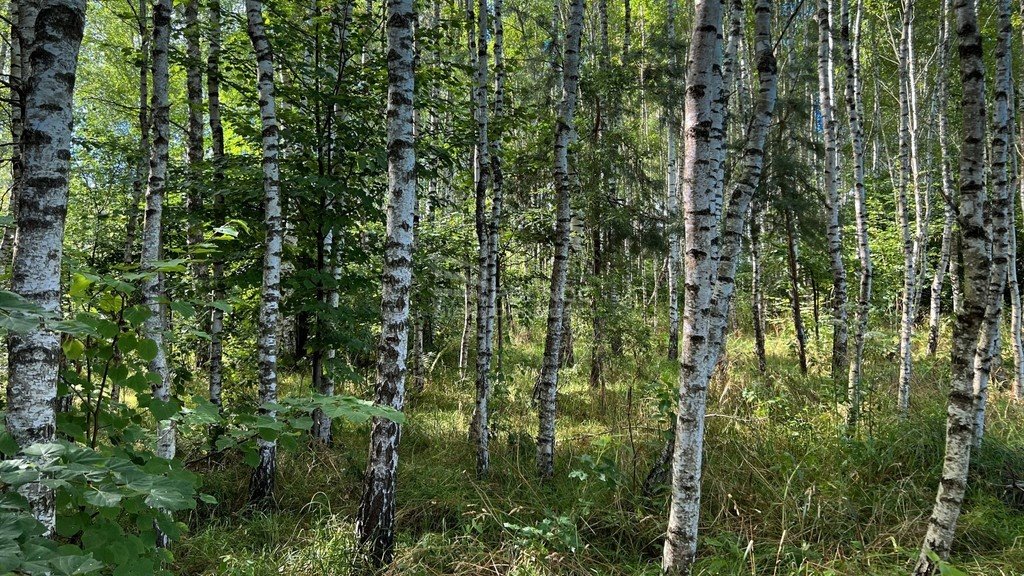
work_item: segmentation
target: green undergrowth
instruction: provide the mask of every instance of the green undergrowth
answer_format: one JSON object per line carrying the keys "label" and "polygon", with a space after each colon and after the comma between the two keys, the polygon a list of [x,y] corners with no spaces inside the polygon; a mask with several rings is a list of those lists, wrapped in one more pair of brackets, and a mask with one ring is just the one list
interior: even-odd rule
{"label": "green undergrowth", "polygon": [[[660,340],[641,346],[634,341],[607,363],[603,390],[589,387],[589,344],[577,341],[577,364],[563,370],[559,396],[555,478],[539,483],[534,470],[535,413],[529,399],[541,352],[539,343],[524,337],[506,344],[493,401],[492,472],[484,481],[474,478],[474,454],[467,435],[474,386],[451,367],[455,359],[442,358],[428,377],[425,391],[409,399],[402,439],[398,495],[398,549],[390,574],[657,574],[666,519],[667,491],[646,497],[640,486],[662,445],[677,377]],[[799,374],[791,332],[769,329],[767,373],[758,374],[751,337],[735,334],[709,393],[698,575],[888,575],[909,573],[926,525],[942,464],[948,361],[927,358],[919,341],[911,415],[902,422],[895,414],[895,365],[892,333],[873,333],[868,341],[865,369],[866,400],[861,428],[853,438],[844,434],[841,387],[825,375],[830,342],[809,337],[810,375]],[[178,573],[244,575],[358,573],[353,524],[366,457],[367,426],[337,423],[335,447],[293,449],[280,453],[277,509],[271,513],[243,512],[248,469],[237,455],[197,465],[204,477],[204,489],[219,500],[184,519],[192,529],[175,551]],[[974,462],[967,504],[959,524],[950,574],[1024,575],[1024,500],[1006,486],[1024,477],[1024,408],[1008,401],[1005,370],[996,369],[988,435]],[[283,387],[297,393],[306,384],[294,377]]]}

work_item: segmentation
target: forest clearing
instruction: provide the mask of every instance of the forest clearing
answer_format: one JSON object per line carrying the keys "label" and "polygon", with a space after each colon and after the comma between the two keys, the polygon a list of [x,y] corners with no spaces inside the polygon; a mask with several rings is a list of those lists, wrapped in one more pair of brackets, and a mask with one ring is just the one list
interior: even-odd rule
{"label": "forest clearing", "polygon": [[1024,194],[1024,71],[1024,4],[1010,0],[547,0],[10,0],[0,15],[0,315],[3,430],[0,434],[0,575],[479,575],[1024,576],[1024,325],[1017,249]]}

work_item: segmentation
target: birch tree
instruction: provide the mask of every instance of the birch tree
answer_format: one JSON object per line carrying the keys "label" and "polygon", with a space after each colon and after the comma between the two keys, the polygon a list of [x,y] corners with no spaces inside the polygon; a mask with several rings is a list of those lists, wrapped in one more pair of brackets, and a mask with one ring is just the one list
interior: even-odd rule
{"label": "birch tree", "polygon": [[861,5],[857,0],[855,22],[851,21],[849,0],[842,0],[841,42],[845,58],[846,76],[845,96],[852,152],[854,203],[857,243],[857,252],[860,269],[858,297],[852,356],[849,363],[849,373],[847,391],[847,426],[852,429],[856,427],[859,419],[864,348],[869,316],[873,274],[868,228],[867,201],[865,177],[864,133],[862,119],[863,102],[860,83],[859,36]]}
{"label": "birch tree", "polygon": [[669,77],[672,85],[669,91],[666,115],[667,125],[667,207],[669,250],[667,266],[669,329],[668,359],[678,360],[679,314],[679,275],[681,271],[681,246],[679,234],[679,204],[678,175],[680,167],[678,161],[678,133],[681,121],[676,105],[676,92],[680,90],[676,36],[675,22],[677,6],[676,0],[667,0],[667,41],[670,52],[669,57]]}
{"label": "birch tree", "polygon": [[[277,401],[277,365],[279,308],[281,296],[281,261],[283,246],[283,222],[280,196],[279,131],[276,111],[274,53],[266,33],[262,0],[246,0],[247,31],[254,50],[257,66],[257,82],[262,131],[262,151],[265,240],[257,344],[260,408],[262,414],[275,418],[277,413],[267,405]],[[276,440],[257,439],[259,461],[250,479],[249,500],[252,506],[268,506],[273,499],[276,470]]]}
{"label": "birch tree", "polygon": [[986,112],[985,107],[985,73],[982,44],[973,0],[954,0],[954,9],[959,46],[962,93],[963,136],[961,150],[958,210],[965,284],[963,308],[956,316],[953,335],[951,358],[951,377],[946,428],[945,455],[941,479],[918,561],[913,572],[915,576],[930,576],[938,570],[938,563],[932,555],[944,560],[948,557],[966,489],[974,428],[974,407],[975,351],[981,344],[979,336],[986,314],[988,295],[989,270],[992,262],[990,235],[986,226],[985,153]]}
{"label": "birch tree", "polygon": [[571,222],[569,156],[568,147],[572,139],[579,81],[580,47],[583,26],[584,0],[571,0],[562,67],[562,97],[556,122],[554,165],[554,174],[556,201],[555,251],[552,269],[542,370],[537,383],[539,402],[539,428],[537,440],[537,464],[539,477],[549,480],[554,471],[555,429],[557,386],[570,247]]}
{"label": "birch tree", "polygon": [[[163,291],[158,265],[162,256],[162,219],[169,150],[169,111],[170,107],[168,91],[169,73],[168,53],[171,19],[171,0],[154,0],[152,7],[153,18],[152,49],[152,92],[151,113],[152,147],[150,159],[142,246],[141,267],[147,274],[142,283],[142,295],[150,314],[144,323],[145,335],[156,343],[156,354],[149,364],[149,370],[158,378],[152,386],[153,399],[166,403],[170,400],[171,377],[164,336]],[[175,456],[176,433],[174,420],[166,420],[158,423],[156,453],[160,458],[171,459]]]}
{"label": "birch tree", "polygon": [[[38,2],[31,44],[27,44],[29,73],[25,78],[23,141],[18,226],[14,247],[11,289],[50,315],[60,315],[61,269],[67,200],[73,114],[73,99],[79,49],[82,41],[86,7],[86,0],[43,0]],[[5,429],[22,449],[34,444],[54,440],[56,431],[55,406],[61,353],[59,335],[41,325],[8,335],[8,377]],[[29,501],[34,517],[43,524],[46,536],[53,536],[56,527],[54,490],[41,483],[29,483],[18,491]]]}
{"label": "birch tree", "polygon": [[818,29],[818,95],[821,114],[825,150],[824,157],[824,178],[827,208],[827,233],[828,251],[833,281],[832,310],[833,332],[833,346],[831,372],[833,379],[837,379],[847,365],[848,330],[846,273],[842,258],[842,229],[840,219],[840,201],[838,187],[839,183],[837,145],[837,122],[833,108],[833,60],[831,18],[831,0],[819,0],[817,17]]}
{"label": "birch tree", "polygon": [[685,298],[683,311],[678,404],[672,472],[672,486],[668,526],[661,567],[666,574],[689,574],[696,554],[705,409],[710,372],[708,348],[712,302],[711,293],[714,288],[718,263],[714,257],[719,240],[713,207],[722,193],[722,183],[715,181],[713,130],[713,101],[721,87],[721,76],[714,71],[720,65],[721,53],[722,4],[720,0],[697,0],[688,59],[685,98],[684,150],[681,192],[684,220],[684,276]]}
{"label": "birch tree", "polygon": [[202,190],[198,179],[199,167],[203,160],[204,152],[202,69],[199,18],[199,0],[187,0],[184,7],[185,26],[184,35],[186,50],[185,58],[188,119],[186,132],[187,138],[187,157],[190,173],[186,198],[186,206],[190,220],[186,239],[191,255],[193,277],[200,289],[205,284],[208,268],[201,256],[194,253],[203,241],[203,227],[201,222],[203,206]]}
{"label": "birch tree", "polygon": [[992,235],[991,261],[985,315],[974,363],[974,427],[973,443],[975,447],[980,446],[984,433],[990,375],[994,356],[999,355],[1000,339],[1000,327],[1003,309],[1004,291],[1007,279],[1010,228],[1011,194],[1010,167],[1012,163],[1014,126],[1011,116],[1011,99],[1014,93],[1012,78],[1012,26],[1010,0],[999,0],[998,5],[998,34],[995,53],[996,71],[994,87],[991,146],[991,198],[986,216],[986,228]]}
{"label": "birch tree", "polygon": [[[225,204],[223,191],[225,154],[224,145],[224,132],[221,120],[220,90],[221,74],[220,64],[221,50],[221,25],[222,17],[220,0],[209,0],[208,6],[209,22],[209,42],[207,58],[207,84],[208,116],[211,138],[213,175],[212,182],[214,189],[213,205],[216,222],[220,225],[225,219]],[[210,311],[209,392],[209,400],[220,409],[222,406],[222,394],[223,372],[222,361],[223,351],[222,336],[224,316],[224,305],[215,303]],[[215,302],[222,303],[225,297],[224,274],[224,259],[219,253],[215,253],[213,262],[212,295]]]}
{"label": "birch tree", "polygon": [[[402,411],[404,400],[410,295],[412,272],[413,217],[416,199],[414,124],[413,28],[415,21],[412,0],[387,0],[388,94],[387,120],[388,200],[383,282],[381,334],[378,352],[375,402]],[[369,456],[356,523],[357,539],[375,564],[387,564],[392,560],[395,536],[395,497],[400,425],[394,421],[378,417],[373,420],[370,436]]]}

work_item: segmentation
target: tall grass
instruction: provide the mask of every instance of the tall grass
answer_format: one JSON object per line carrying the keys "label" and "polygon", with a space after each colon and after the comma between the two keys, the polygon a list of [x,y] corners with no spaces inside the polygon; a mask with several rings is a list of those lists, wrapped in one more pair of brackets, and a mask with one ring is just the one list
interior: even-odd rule
{"label": "tall grass", "polygon": [[[657,574],[668,495],[642,496],[640,486],[663,442],[676,380],[674,365],[663,359],[663,334],[654,341],[628,341],[627,350],[607,363],[605,391],[588,388],[587,342],[578,339],[577,365],[563,370],[559,394],[555,478],[542,485],[534,473],[535,414],[529,398],[541,354],[539,339],[522,335],[506,349],[495,391],[492,475],[483,482],[474,478],[474,456],[467,435],[473,400],[472,382],[460,381],[451,357],[437,363],[424,392],[410,401],[402,439],[398,501],[399,548],[392,574]],[[710,387],[698,575],[886,575],[908,573],[923,534],[941,470],[948,361],[917,357],[910,419],[895,418],[895,364],[890,353],[895,338],[890,333],[873,333],[867,349],[865,380],[868,389],[862,427],[852,439],[844,434],[840,385],[825,376],[831,343],[811,340],[811,375],[801,376],[792,353],[793,335],[782,327],[770,332],[768,372],[759,375],[748,335],[733,334],[727,356]],[[207,490],[221,503],[196,512],[189,520],[193,531],[174,553],[180,574],[351,574],[359,564],[352,533],[366,449],[367,427],[338,423],[336,447],[326,449],[304,448],[281,453],[278,510],[270,515],[241,513],[248,473],[240,459],[229,457],[204,473]],[[1024,478],[1024,408],[1009,401],[1002,372],[997,369],[987,439],[975,459],[965,511],[959,525],[952,564],[970,575],[1024,575],[1024,513],[1005,488],[1012,478]]]}

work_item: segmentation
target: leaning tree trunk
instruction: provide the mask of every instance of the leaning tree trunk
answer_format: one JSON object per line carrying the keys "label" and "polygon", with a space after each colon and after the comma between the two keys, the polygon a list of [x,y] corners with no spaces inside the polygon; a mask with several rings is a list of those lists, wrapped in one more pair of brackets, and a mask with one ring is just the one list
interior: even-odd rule
{"label": "leaning tree trunk", "polygon": [[568,149],[573,133],[580,65],[580,46],[583,26],[584,0],[572,0],[564,50],[562,77],[562,99],[556,124],[554,166],[556,202],[555,251],[551,274],[550,293],[542,369],[537,384],[539,403],[539,428],[537,440],[537,464],[539,476],[543,479],[550,479],[554,470],[555,428],[557,385],[570,247],[571,219],[571,180],[569,170]]}
{"label": "leaning tree trunk", "polygon": [[[86,0],[45,0],[39,3],[32,43],[27,46],[31,71],[25,84],[24,132],[18,230],[15,238],[11,290],[51,315],[58,316],[60,311],[62,245],[67,205],[73,110],[72,104],[79,50],[83,34]],[[21,448],[55,439],[55,410],[60,352],[59,335],[40,325],[8,336],[9,374],[5,420],[6,430]],[[54,491],[39,483],[30,483],[18,490],[29,502],[33,515],[44,525],[46,537],[53,536],[56,527]]]}
{"label": "leaning tree trunk", "polygon": [[945,275],[950,265],[952,244],[954,229],[954,187],[951,163],[949,152],[948,121],[945,112],[948,108],[948,85],[946,72],[948,65],[949,39],[948,23],[952,0],[942,0],[939,28],[939,40],[937,50],[937,68],[940,72],[936,78],[936,95],[939,112],[938,117],[938,133],[939,143],[941,188],[944,207],[944,220],[939,261],[932,280],[930,297],[928,354],[933,357],[937,351],[940,327],[941,299]]}
{"label": "leaning tree trunk", "polygon": [[[276,419],[276,412],[268,405],[277,401],[277,364],[279,308],[281,296],[281,263],[283,247],[283,223],[280,194],[279,145],[279,131],[276,110],[273,51],[267,36],[262,11],[262,0],[246,0],[247,31],[256,57],[258,76],[257,81],[262,131],[263,172],[265,240],[257,349],[258,358],[260,413]],[[252,506],[267,506],[273,501],[276,466],[276,441],[259,438],[258,443],[259,461],[250,480],[249,501]]]}
{"label": "leaning tree trunk", "polygon": [[[414,13],[412,0],[387,0],[388,78],[387,144],[389,201],[387,211],[387,238],[384,262],[381,333],[377,366],[375,402],[401,411],[404,400],[410,293],[412,277],[413,219],[416,191],[415,181],[413,40]],[[356,525],[357,538],[375,564],[386,564],[392,561],[395,535],[395,497],[400,425],[394,421],[378,417],[373,420],[370,438],[369,456]]]}
{"label": "leaning tree trunk", "polygon": [[828,251],[833,281],[832,310],[833,322],[833,348],[831,366],[831,375],[834,380],[847,368],[847,346],[848,342],[846,274],[842,258],[842,230],[840,218],[839,176],[837,162],[837,122],[833,108],[833,65],[830,0],[819,0],[817,17],[818,31],[818,75],[819,103],[823,120],[823,133],[825,149],[824,164],[824,177],[828,215],[827,232]]}
{"label": "leaning tree trunk", "polygon": [[996,70],[991,147],[992,196],[986,216],[986,227],[992,233],[991,264],[985,317],[974,363],[974,447],[980,446],[984,433],[989,382],[993,358],[999,354],[1000,328],[1008,265],[1009,241],[1013,190],[1011,186],[1010,168],[1015,150],[1013,141],[1014,123],[1011,114],[1011,99],[1014,94],[1012,79],[1012,26],[1010,0],[1000,0],[997,5],[999,10],[998,25],[998,37],[995,54]]}
{"label": "leaning tree trunk", "polygon": [[933,554],[941,560],[948,558],[966,489],[974,427],[974,408],[973,385],[975,375],[974,358],[987,308],[989,272],[991,261],[989,233],[985,222],[986,202],[985,179],[985,68],[974,0],[955,0],[954,6],[959,40],[960,70],[963,87],[962,96],[963,131],[960,166],[959,222],[962,233],[962,255],[965,269],[963,310],[957,314],[953,335],[951,359],[951,385],[947,415],[945,456],[941,480],[918,561],[913,572],[915,576],[932,576],[938,569],[938,562],[932,558]]}
{"label": "leaning tree trunk", "polygon": [[[156,270],[156,264],[161,260],[162,213],[167,171],[169,138],[169,97],[168,93],[169,71],[168,53],[171,18],[171,0],[156,0],[153,4],[153,27],[152,70],[153,80],[152,103],[152,127],[153,141],[146,198],[146,212],[143,226],[142,269],[147,272],[142,287],[143,298],[150,313],[144,324],[145,335],[157,343],[157,353],[149,364],[149,370],[160,378],[152,387],[154,399],[164,402],[169,401],[171,381],[164,339],[164,316],[162,312],[163,286],[160,275]],[[158,422],[156,453],[160,458],[174,458],[176,434],[173,420]]]}
{"label": "leaning tree trunk", "polygon": [[842,0],[841,41],[845,57],[846,73],[846,86],[845,93],[853,158],[854,198],[858,257],[860,268],[858,299],[854,335],[853,354],[850,360],[847,393],[847,425],[851,430],[856,428],[859,419],[861,399],[861,384],[864,348],[869,316],[873,272],[869,239],[865,184],[864,149],[864,136],[861,112],[863,108],[859,74],[860,70],[859,55],[860,13],[861,8],[859,0],[856,9],[856,21],[852,23],[848,0]]}
{"label": "leaning tree trunk", "polygon": [[[712,371],[723,353],[725,342],[725,335],[747,219],[754,195],[760,183],[763,166],[765,141],[773,118],[777,92],[777,64],[773,49],[771,32],[772,0],[757,0],[755,4],[755,62],[758,73],[759,88],[756,104],[744,141],[738,169],[727,195],[729,200],[722,229],[722,243],[716,281],[711,301],[710,335],[707,368]],[[735,0],[734,7],[742,12],[742,3]]]}
{"label": "leaning tree trunk", "polygon": [[668,574],[689,574],[695,559],[699,513],[704,423],[709,376],[709,334],[712,304],[711,297],[716,281],[718,263],[714,257],[719,239],[718,224],[714,218],[714,206],[721,203],[722,182],[715,180],[716,173],[712,164],[716,150],[712,137],[714,120],[713,103],[722,87],[722,75],[715,73],[721,58],[722,5],[720,0],[697,0],[689,55],[685,99],[684,162],[681,182],[684,219],[684,273],[685,298],[683,311],[678,404],[672,472],[672,492],[667,533],[663,551],[662,570]]}

